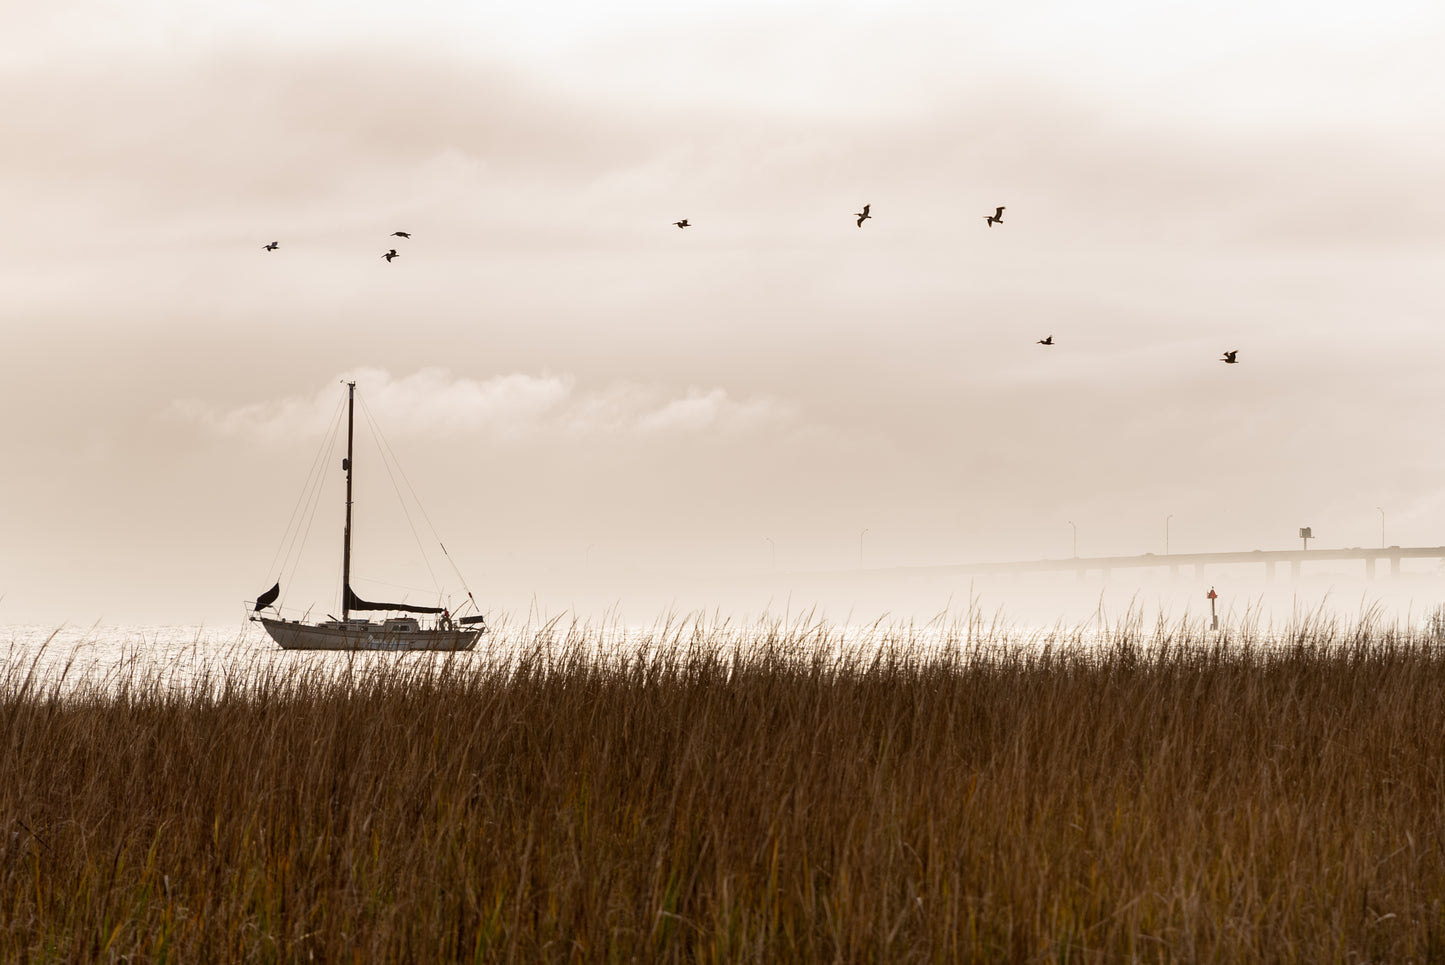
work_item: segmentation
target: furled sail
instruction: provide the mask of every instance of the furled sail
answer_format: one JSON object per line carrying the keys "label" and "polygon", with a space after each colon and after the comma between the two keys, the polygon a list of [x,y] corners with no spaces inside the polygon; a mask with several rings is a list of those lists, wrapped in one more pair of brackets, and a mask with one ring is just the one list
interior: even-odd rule
{"label": "furled sail", "polygon": [[279,580],[275,585],[258,596],[255,602],[254,611],[258,612],[274,603],[279,597],[280,593]]}
{"label": "furled sail", "polygon": [[391,603],[381,603],[366,601],[357,596],[348,584],[344,589],[344,607],[349,610],[394,611],[433,614],[444,612],[444,608]]}

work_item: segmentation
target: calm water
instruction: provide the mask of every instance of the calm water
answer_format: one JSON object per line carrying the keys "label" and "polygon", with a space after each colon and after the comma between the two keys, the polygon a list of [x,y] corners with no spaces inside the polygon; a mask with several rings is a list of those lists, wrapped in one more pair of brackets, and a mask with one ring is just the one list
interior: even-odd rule
{"label": "calm water", "polygon": [[[128,683],[185,689],[204,679],[214,686],[226,680],[284,677],[299,670],[323,673],[416,665],[424,661],[454,660],[476,668],[512,666],[521,654],[541,651],[545,658],[571,652],[602,656],[660,651],[684,651],[694,642],[711,651],[751,651],[772,644],[797,654],[869,658],[880,650],[896,648],[917,659],[945,653],[953,660],[1048,648],[1092,650],[1112,639],[1110,630],[989,626],[987,622],[969,628],[959,623],[928,625],[823,625],[800,622],[771,628],[758,624],[706,624],[685,620],[670,623],[636,626],[524,622],[493,627],[472,653],[302,652],[280,650],[258,623],[227,626],[132,626],[82,627],[0,626],[0,689],[11,690],[28,680],[42,692],[112,691]],[[1289,630],[1256,626],[1245,634],[1256,647],[1289,642]],[[1157,643],[1152,620],[1134,626],[1133,640],[1147,649]],[[1188,633],[1193,645],[1210,646],[1216,636],[1205,632],[1202,619]],[[1231,644],[1240,642],[1239,633],[1231,633]],[[1437,626],[1431,636],[1445,632]]]}
{"label": "calm water", "polygon": [[201,673],[211,673],[228,668],[265,667],[283,656],[259,625],[246,624],[227,628],[139,626],[79,627],[0,626],[0,679],[11,681],[32,677],[36,684],[47,690],[58,684],[69,690],[88,684],[110,688],[124,680],[158,679],[169,684],[185,685]]}
{"label": "calm water", "polygon": [[[654,649],[683,650],[699,639],[707,649],[748,650],[767,644],[768,634],[760,625],[702,625],[686,621],[645,626],[571,625],[559,622],[554,625],[524,623],[494,627],[471,653],[451,654],[366,652],[354,653],[282,651],[257,623],[223,627],[187,626],[126,626],[86,627],[0,626],[0,686],[31,680],[40,690],[70,693],[91,688],[113,691],[122,684],[151,683],[184,688],[203,678],[215,683],[229,676],[260,677],[272,672],[293,672],[299,668],[320,671],[412,665],[420,661],[452,659],[477,667],[511,664],[521,653],[541,648],[556,655],[577,644],[588,654],[638,653]],[[820,633],[816,625],[801,623],[782,628],[781,635],[811,653],[871,653],[889,645],[901,646],[917,656],[962,641],[967,632],[956,627],[829,626]]]}

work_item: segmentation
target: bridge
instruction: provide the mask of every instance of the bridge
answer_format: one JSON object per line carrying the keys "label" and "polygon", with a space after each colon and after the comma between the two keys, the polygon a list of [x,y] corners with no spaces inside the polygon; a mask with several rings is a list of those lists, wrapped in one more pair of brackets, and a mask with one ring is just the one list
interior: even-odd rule
{"label": "bridge", "polygon": [[1402,559],[1432,559],[1445,561],[1445,546],[1425,547],[1392,546],[1379,548],[1306,549],[1282,551],[1247,551],[1126,556],[1078,557],[1010,562],[901,567],[895,572],[973,574],[1075,571],[1082,580],[1089,571],[1099,571],[1106,579],[1113,569],[1136,568],[1168,568],[1171,577],[1177,576],[1181,567],[1193,566],[1195,579],[1203,579],[1206,565],[1258,564],[1264,566],[1267,578],[1274,579],[1278,564],[1289,563],[1291,579],[1299,579],[1302,563],[1316,561],[1363,561],[1365,576],[1373,580],[1379,561],[1389,562],[1391,576],[1399,576]]}

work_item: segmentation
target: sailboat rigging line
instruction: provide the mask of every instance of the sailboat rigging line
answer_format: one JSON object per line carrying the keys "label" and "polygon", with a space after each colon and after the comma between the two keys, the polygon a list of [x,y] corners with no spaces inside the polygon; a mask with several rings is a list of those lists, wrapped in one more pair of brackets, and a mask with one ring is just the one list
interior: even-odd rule
{"label": "sailboat rigging line", "polygon": [[403,494],[397,482],[392,463],[396,461],[394,453],[390,453],[380,429],[363,396],[362,401],[363,414],[377,443],[377,449],[381,456],[381,461],[387,472],[424,564],[433,583],[433,591],[441,595],[441,588],[420,537]]}
{"label": "sailboat rigging line", "polygon": [[318,464],[318,471],[308,479],[306,495],[307,501],[291,545],[288,549],[287,561],[283,563],[283,573],[288,565],[292,565],[292,554],[298,554],[298,540],[304,550],[303,532],[308,532],[324,487],[326,469],[330,467],[333,461],[340,427],[339,413],[324,440]]}
{"label": "sailboat rigging line", "polygon": [[[276,564],[282,557],[282,551],[289,548],[293,525],[297,523],[297,516],[311,491],[313,480],[320,467],[327,448],[328,438],[324,434],[290,517],[266,572],[269,577],[276,572]],[[337,408],[332,417],[333,432],[339,416],[341,406],[339,402]]]}
{"label": "sailboat rigging line", "polygon": [[[286,578],[283,586],[282,597],[278,602],[278,610],[284,606],[285,594],[306,547],[320,501],[325,476],[324,468],[333,464],[335,451],[340,435],[342,420],[339,410],[325,443],[325,454],[320,464],[323,470],[317,472],[311,486],[307,508],[304,512],[303,517],[305,523],[304,532],[298,528],[297,536],[282,565],[282,575]],[[289,564],[290,576],[285,573]]]}
{"label": "sailboat rigging line", "polygon": [[[380,446],[385,448],[391,455],[391,460],[396,463],[396,468],[412,497],[414,503],[427,525],[432,537],[437,543],[469,599],[473,599],[474,606],[475,602],[465,578],[444,546],[436,529],[399,461],[396,457],[384,435],[376,425],[363,397],[362,402],[363,409],[369,421],[373,426],[375,437],[378,441]],[[423,550],[423,558],[427,554]]]}
{"label": "sailboat rigging line", "polygon": [[400,471],[399,461],[386,443],[380,428],[363,397],[362,403],[363,413],[371,429],[381,461],[386,470],[423,562],[433,583],[433,591],[440,597],[443,592],[412,516],[405,497],[396,481],[396,472]]}
{"label": "sailboat rigging line", "polygon": [[[305,541],[303,530],[308,533],[318,500],[325,465],[329,460],[329,453],[334,447],[334,435],[339,424],[340,406],[332,417],[330,429],[323,436],[297,502],[294,508],[268,574],[274,572],[277,577],[276,581],[282,588],[279,598],[273,603],[279,611],[285,604],[285,593],[291,583],[287,573],[288,567],[293,574]],[[279,570],[277,566],[277,556],[280,560]]]}

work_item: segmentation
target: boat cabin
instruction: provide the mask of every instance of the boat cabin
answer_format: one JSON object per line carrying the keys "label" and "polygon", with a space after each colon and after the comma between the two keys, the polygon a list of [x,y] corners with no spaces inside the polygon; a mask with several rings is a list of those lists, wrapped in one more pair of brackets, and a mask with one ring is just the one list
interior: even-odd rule
{"label": "boat cabin", "polygon": [[365,619],[354,619],[338,620],[333,618],[320,624],[323,628],[345,630],[363,630],[368,629],[371,625],[370,621]]}
{"label": "boat cabin", "polygon": [[416,633],[421,631],[419,620],[409,617],[396,617],[386,619],[378,624],[366,619],[328,620],[319,625],[325,628],[346,631],[379,631],[385,633]]}

